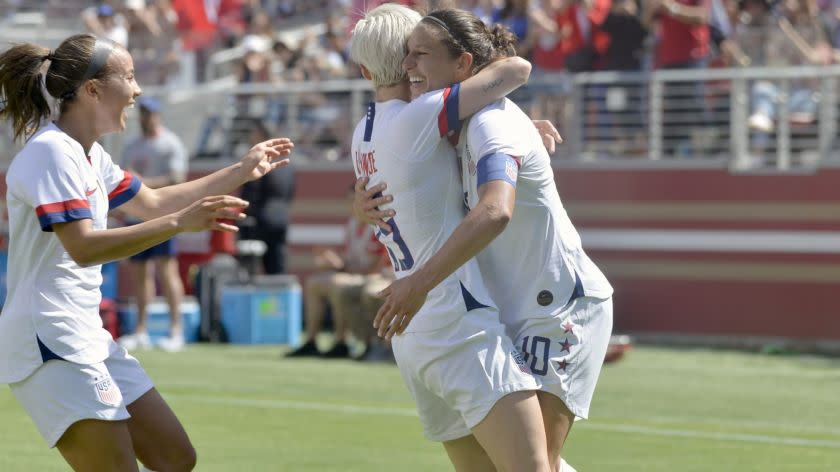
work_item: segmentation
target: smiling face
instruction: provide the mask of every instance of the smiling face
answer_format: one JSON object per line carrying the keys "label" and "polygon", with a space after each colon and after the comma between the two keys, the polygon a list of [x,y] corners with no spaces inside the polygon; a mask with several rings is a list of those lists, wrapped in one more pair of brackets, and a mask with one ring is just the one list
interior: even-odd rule
{"label": "smiling face", "polygon": [[439,36],[445,33],[439,26],[421,23],[413,31],[408,40],[408,53],[403,61],[403,67],[410,81],[411,98],[413,99],[424,93],[444,88],[466,79],[469,75],[470,67],[465,67],[468,61],[471,66],[471,55],[463,54],[459,57],[453,57]]}
{"label": "smiling face", "polygon": [[133,107],[135,100],[142,92],[139,86],[135,80],[133,60],[128,52],[121,48],[115,48],[108,58],[108,65],[110,72],[105,79],[97,80],[98,105],[96,109],[96,123],[101,130],[102,134],[121,131],[125,129],[127,117],[127,109]]}

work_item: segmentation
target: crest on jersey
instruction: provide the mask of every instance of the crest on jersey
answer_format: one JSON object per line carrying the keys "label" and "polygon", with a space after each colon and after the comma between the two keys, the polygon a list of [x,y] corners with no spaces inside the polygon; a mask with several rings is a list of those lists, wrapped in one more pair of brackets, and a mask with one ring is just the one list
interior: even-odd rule
{"label": "crest on jersey", "polygon": [[532,375],[532,373],[526,362],[523,358],[519,351],[514,350],[510,353],[520,371],[526,374]]}
{"label": "crest on jersey", "polygon": [[110,377],[97,381],[94,386],[98,400],[103,404],[116,407],[119,406],[122,401],[122,396],[120,390]]}

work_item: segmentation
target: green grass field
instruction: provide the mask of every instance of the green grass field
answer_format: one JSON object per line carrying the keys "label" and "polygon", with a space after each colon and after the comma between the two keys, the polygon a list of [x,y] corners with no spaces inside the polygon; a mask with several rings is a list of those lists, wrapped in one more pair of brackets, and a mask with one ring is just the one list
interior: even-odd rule
{"label": "green grass field", "polygon": [[[840,360],[806,357],[776,357],[704,350],[683,350],[636,347],[625,359],[604,369],[592,409],[592,419],[575,426],[567,444],[566,459],[581,472],[840,471]],[[198,471],[396,471],[403,472],[452,470],[441,447],[423,439],[411,400],[394,365],[366,364],[351,361],[281,360],[279,347],[237,347],[200,345],[176,355],[150,351],[137,355],[185,425],[199,454]],[[56,451],[47,449],[32,424],[7,389],[0,390],[0,472],[67,470]]]}

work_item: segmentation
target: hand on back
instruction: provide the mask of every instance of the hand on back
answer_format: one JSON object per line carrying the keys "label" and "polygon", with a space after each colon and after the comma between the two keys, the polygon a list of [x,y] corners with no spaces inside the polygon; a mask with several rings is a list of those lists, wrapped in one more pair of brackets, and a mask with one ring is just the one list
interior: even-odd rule
{"label": "hand on back", "polygon": [[353,216],[360,222],[378,226],[385,231],[390,232],[391,228],[385,221],[395,215],[395,211],[391,209],[384,210],[380,210],[379,206],[391,202],[394,198],[390,195],[383,195],[382,193],[386,188],[386,183],[380,183],[368,189],[366,187],[369,181],[369,177],[363,177],[356,180],[352,209]]}

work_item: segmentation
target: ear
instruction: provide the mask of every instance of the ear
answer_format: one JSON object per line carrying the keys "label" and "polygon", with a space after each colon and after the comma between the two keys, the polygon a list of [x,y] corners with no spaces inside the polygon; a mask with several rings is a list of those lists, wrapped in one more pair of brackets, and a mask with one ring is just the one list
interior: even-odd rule
{"label": "ear", "polygon": [[98,97],[98,85],[96,80],[89,79],[85,82],[81,88],[84,92],[86,94],[92,97]]}
{"label": "ear", "polygon": [[457,62],[457,69],[459,73],[471,74],[473,65],[473,58],[472,54],[468,52],[464,52],[458,57]]}
{"label": "ear", "polygon": [[368,69],[363,65],[359,65],[363,77],[367,80],[372,80],[372,75]]}

